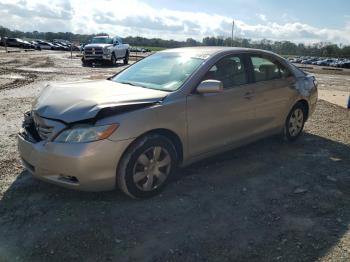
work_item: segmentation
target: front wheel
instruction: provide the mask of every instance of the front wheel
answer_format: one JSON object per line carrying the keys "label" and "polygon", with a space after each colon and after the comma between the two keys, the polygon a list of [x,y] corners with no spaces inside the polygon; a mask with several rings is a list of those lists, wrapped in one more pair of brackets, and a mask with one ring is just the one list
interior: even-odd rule
{"label": "front wheel", "polygon": [[120,189],[126,194],[134,198],[145,198],[153,196],[159,193],[164,187],[169,178],[176,168],[177,166],[177,155],[175,147],[169,139],[160,135],[155,134],[153,135],[148,135],[135,141],[133,145],[129,148],[121,159],[117,173],[117,182]]}
{"label": "front wheel", "polygon": [[82,59],[82,66],[84,67],[88,67],[92,66],[92,63],[87,61],[84,59]]}
{"label": "front wheel", "polygon": [[112,67],[113,66],[115,66],[117,62],[117,61],[116,57],[114,53],[112,53],[111,60]]}
{"label": "front wheel", "polygon": [[284,130],[284,138],[288,141],[293,141],[297,139],[301,134],[303,130],[307,115],[306,114],[306,110],[305,106],[301,103],[297,103],[292,109],[289,114],[286,120]]}
{"label": "front wheel", "polygon": [[127,65],[129,61],[129,52],[126,52],[126,54],[124,58],[123,63],[125,65]]}

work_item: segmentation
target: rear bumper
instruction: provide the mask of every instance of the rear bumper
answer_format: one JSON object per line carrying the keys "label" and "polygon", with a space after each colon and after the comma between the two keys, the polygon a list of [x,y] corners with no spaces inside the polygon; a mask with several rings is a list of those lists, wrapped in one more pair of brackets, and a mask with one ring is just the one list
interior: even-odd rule
{"label": "rear bumper", "polygon": [[107,139],[90,143],[73,144],[69,144],[49,142],[44,142],[32,143],[26,140],[19,134],[18,137],[18,149],[24,166],[34,177],[44,181],[62,186],[68,188],[86,191],[105,191],[114,189],[116,186],[116,172],[117,166],[122,155],[126,148],[130,144],[131,140],[127,140],[115,142]]}

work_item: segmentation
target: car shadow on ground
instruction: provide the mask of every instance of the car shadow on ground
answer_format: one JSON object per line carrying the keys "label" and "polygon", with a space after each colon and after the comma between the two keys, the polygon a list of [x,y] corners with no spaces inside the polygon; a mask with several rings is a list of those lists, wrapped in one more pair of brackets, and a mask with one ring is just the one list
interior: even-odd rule
{"label": "car shadow on ground", "polygon": [[20,173],[5,193],[0,203],[0,261],[12,261],[16,258],[20,261],[204,261],[315,261],[327,255],[328,250],[335,249],[347,231],[350,217],[350,184],[349,175],[350,149],[347,145],[310,134],[305,134],[297,142],[290,144],[282,142],[276,138],[270,138],[202,161],[179,171],[176,179],[158,196],[145,200],[131,200],[119,192],[89,193],[72,191],[38,181],[25,172]]}
{"label": "car shadow on ground", "polygon": [[115,68],[123,66],[125,66],[122,62],[118,62],[114,65],[110,63],[94,63],[89,67],[96,68]]}

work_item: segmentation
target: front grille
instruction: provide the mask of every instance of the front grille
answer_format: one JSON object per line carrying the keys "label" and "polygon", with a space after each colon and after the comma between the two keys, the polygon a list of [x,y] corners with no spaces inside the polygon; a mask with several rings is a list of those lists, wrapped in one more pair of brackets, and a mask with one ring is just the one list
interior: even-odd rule
{"label": "front grille", "polygon": [[24,132],[21,133],[22,137],[29,141],[34,142],[34,143],[40,141],[41,139],[36,128],[31,112],[26,112],[24,115],[24,120],[22,125]]}
{"label": "front grille", "polygon": [[103,49],[99,47],[94,47],[96,48],[90,47],[86,47],[84,50],[85,55],[103,55]]}
{"label": "front grille", "polygon": [[50,140],[57,134],[66,127],[63,123],[53,120],[41,117],[34,110],[25,114],[25,119],[22,126],[25,131],[20,134],[27,140],[36,143],[36,142]]}
{"label": "front grille", "polygon": [[36,113],[33,110],[32,114],[34,125],[37,132],[41,140],[46,140],[50,137],[53,132],[54,127],[49,125],[50,121],[46,119],[41,117]]}
{"label": "front grille", "polygon": [[39,135],[42,140],[47,140],[50,136],[52,134],[53,128],[54,127],[46,126],[35,123],[36,129]]}

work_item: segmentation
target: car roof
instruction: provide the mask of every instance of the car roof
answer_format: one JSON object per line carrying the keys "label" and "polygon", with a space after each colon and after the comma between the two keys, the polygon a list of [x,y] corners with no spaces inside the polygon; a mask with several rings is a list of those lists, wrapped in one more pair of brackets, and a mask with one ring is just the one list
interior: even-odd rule
{"label": "car roof", "polygon": [[181,48],[167,49],[159,52],[164,53],[168,53],[166,52],[173,53],[190,53],[194,55],[195,56],[203,57],[207,56],[207,57],[222,53],[233,52],[248,52],[255,53],[268,54],[276,56],[278,56],[277,54],[267,51],[259,49],[246,48],[236,47],[211,46],[210,46],[202,46],[198,47],[185,47]]}

